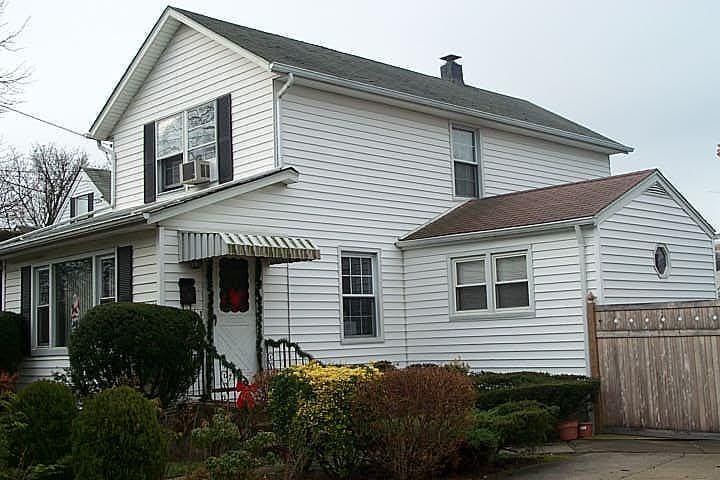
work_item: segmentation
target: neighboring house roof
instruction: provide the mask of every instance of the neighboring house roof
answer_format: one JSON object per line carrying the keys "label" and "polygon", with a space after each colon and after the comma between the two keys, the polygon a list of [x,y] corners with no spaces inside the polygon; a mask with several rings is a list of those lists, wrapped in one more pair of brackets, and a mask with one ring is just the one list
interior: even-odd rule
{"label": "neighboring house roof", "polygon": [[113,211],[102,215],[88,217],[78,220],[71,220],[38,229],[0,243],[0,255],[6,255],[31,248],[42,246],[82,235],[114,230],[124,226],[155,223],[162,218],[166,218],[234,196],[276,184],[282,183],[287,184],[296,182],[299,174],[292,166],[280,169],[275,169],[253,176],[225,183],[175,198],[142,206]]}
{"label": "neighboring house roof", "polygon": [[[174,7],[168,8],[141,49],[91,128],[91,133],[96,134],[100,133],[99,125],[111,107],[121,88],[140,89],[140,78],[131,78],[136,70],[133,65],[142,63],[142,56],[151,50],[147,42],[161,29],[169,14],[182,21],[184,17],[208,30],[266,62],[272,71],[285,72],[289,66],[300,74],[306,72],[321,74],[325,76],[380,88],[388,92],[399,92],[416,99],[428,99],[443,105],[460,107],[488,115],[491,120],[513,119],[529,128],[533,126],[543,127],[555,134],[564,133],[579,136],[579,141],[589,141],[618,152],[630,152],[632,149],[574,122],[525,100],[466,85],[459,85],[443,79],[308,43],[246,27]],[[157,42],[170,42],[170,34],[159,36]],[[147,75],[150,65],[145,65],[137,75]],[[119,118],[119,112],[114,112],[113,118]],[[154,59],[160,53],[151,53]],[[108,128],[104,128],[102,133],[107,133]],[[131,97],[132,91],[125,96]]]}
{"label": "neighboring house roof", "polygon": [[100,192],[105,201],[109,202],[111,198],[111,173],[109,170],[96,168],[84,167],[83,170],[94,184]]}
{"label": "neighboring house roof", "polygon": [[566,184],[471,200],[464,203],[401,239],[405,241],[470,233],[492,231],[594,217],[629,191],[652,175],[660,173],[656,170],[645,170],[637,172]]}

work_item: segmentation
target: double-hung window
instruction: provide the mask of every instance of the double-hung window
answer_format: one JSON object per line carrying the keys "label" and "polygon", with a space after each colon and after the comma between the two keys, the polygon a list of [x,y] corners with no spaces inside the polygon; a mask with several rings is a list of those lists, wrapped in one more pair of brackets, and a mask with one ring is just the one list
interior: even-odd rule
{"label": "double-hung window", "polygon": [[90,193],[85,194],[74,197],[71,198],[71,217],[81,216],[93,211],[94,205],[94,195]]}
{"label": "double-hung window", "polygon": [[70,333],[84,313],[98,303],[115,302],[115,254],[108,254],[56,262],[46,265],[35,267],[33,275],[33,315],[34,347],[39,348],[66,347]]}
{"label": "double-hung window", "polygon": [[479,166],[477,156],[476,139],[476,135],[474,131],[453,126],[451,134],[454,178],[454,192],[456,196],[463,197],[479,197]]}
{"label": "double-hung window", "polygon": [[528,271],[528,256],[526,252],[497,253],[490,253],[451,260],[453,312],[459,315],[477,313],[522,311],[530,309],[531,303],[531,287]]}
{"label": "double-hung window", "polygon": [[344,338],[378,337],[377,267],[376,254],[348,253],[342,252],[341,259],[342,305],[342,314]]}
{"label": "double-hung window", "polygon": [[158,166],[158,191],[163,192],[182,187],[182,163],[196,160],[215,161],[217,156],[216,151],[217,127],[216,116],[216,101],[209,102],[163,119],[156,122],[156,158]]}

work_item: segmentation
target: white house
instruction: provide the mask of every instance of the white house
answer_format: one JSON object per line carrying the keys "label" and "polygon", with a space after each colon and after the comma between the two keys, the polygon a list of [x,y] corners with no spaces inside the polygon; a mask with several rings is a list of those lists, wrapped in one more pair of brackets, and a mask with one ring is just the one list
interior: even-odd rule
{"label": "white house", "polygon": [[69,310],[74,302],[84,311],[101,302],[135,301],[191,308],[207,319],[212,308],[216,347],[248,374],[258,368],[257,348],[263,339],[290,339],[321,360],[340,362],[388,360],[402,365],[463,359],[474,368],[587,373],[584,297],[592,291],[602,303],[616,303],[715,298],[713,229],[656,169],[611,177],[609,156],[633,150],[531,103],[466,85],[456,56],[445,56],[440,77],[433,77],[173,8],[166,8],[89,130],[102,149],[112,147],[112,181],[106,205],[0,244],[4,309],[22,313],[27,319],[29,357],[21,373],[24,382],[43,377],[67,366],[67,339],[73,323]]}

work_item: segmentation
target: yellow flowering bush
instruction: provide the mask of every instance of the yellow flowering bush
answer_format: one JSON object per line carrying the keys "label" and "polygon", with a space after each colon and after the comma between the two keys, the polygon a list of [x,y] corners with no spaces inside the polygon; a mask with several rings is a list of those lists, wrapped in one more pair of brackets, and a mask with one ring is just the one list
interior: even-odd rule
{"label": "yellow flowering bush", "polygon": [[290,468],[301,471],[315,459],[329,474],[341,477],[348,476],[358,466],[362,453],[353,429],[352,412],[352,401],[358,386],[379,375],[379,371],[371,366],[326,366],[314,362],[287,369],[276,376],[271,383],[268,404],[268,410],[273,420],[275,431],[286,441],[290,455],[287,464]]}

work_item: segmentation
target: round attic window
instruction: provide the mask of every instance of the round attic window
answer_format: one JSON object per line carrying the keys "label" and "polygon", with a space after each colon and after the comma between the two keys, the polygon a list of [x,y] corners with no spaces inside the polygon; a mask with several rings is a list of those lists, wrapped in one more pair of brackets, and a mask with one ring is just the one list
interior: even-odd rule
{"label": "round attic window", "polygon": [[658,245],[655,250],[654,257],[654,266],[656,271],[661,278],[667,278],[669,271],[669,252],[666,246],[662,245]]}

